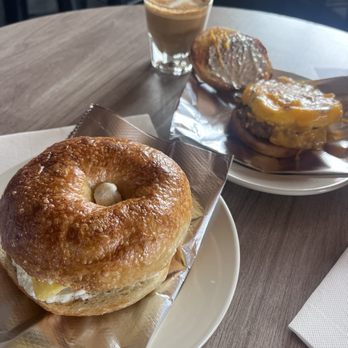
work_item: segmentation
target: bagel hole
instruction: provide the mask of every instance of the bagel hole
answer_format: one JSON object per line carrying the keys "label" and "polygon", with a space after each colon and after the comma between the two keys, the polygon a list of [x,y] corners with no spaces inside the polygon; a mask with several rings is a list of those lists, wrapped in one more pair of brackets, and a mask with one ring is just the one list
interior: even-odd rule
{"label": "bagel hole", "polygon": [[112,181],[103,181],[96,184],[91,188],[92,194],[92,200],[95,204],[103,206],[111,206],[116,204],[124,200],[124,197],[122,193],[118,184]]}
{"label": "bagel hole", "polygon": [[122,197],[122,200],[125,200],[132,197],[133,193],[133,190],[130,190],[130,186],[126,183],[118,181],[118,183],[114,182],[113,183],[117,186],[118,190]]}
{"label": "bagel hole", "polygon": [[124,180],[106,180],[104,181],[96,183],[98,184],[93,184],[93,186],[91,186],[92,193],[93,193],[96,187],[100,184],[104,182],[112,183],[116,185],[118,190],[119,191],[121,195],[123,200],[125,200],[133,197],[135,193],[136,189],[136,187],[135,185]]}

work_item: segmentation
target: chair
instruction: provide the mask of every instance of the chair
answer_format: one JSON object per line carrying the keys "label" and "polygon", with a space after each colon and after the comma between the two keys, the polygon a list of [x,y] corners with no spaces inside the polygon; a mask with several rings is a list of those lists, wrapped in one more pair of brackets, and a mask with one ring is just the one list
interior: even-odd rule
{"label": "chair", "polygon": [[58,8],[60,12],[69,11],[73,10],[73,8],[71,0],[57,0]]}
{"label": "chair", "polygon": [[132,5],[136,4],[141,3],[141,0],[108,0],[107,3],[107,5],[111,6],[112,5],[121,5],[128,4]]}
{"label": "chair", "polygon": [[[3,5],[5,14],[5,18],[6,24],[9,24],[28,19],[30,17],[28,9],[28,0],[3,0]],[[78,8],[87,8],[88,0],[75,0],[75,7],[72,0],[56,0],[58,8],[60,12],[70,11],[77,7]],[[136,4],[141,2],[141,0],[107,0],[104,4],[111,5],[132,4]]]}
{"label": "chair", "polygon": [[27,4],[25,0],[21,0],[17,1],[15,0],[3,0],[3,5],[6,23],[9,24],[16,22],[22,19],[27,19],[28,17],[28,11]]}
{"label": "chair", "polygon": [[[28,5],[27,0],[3,0],[3,4],[5,15],[5,19],[7,24],[15,23],[21,20],[29,19]],[[62,12],[72,10],[73,8],[71,0],[57,0],[58,9]]]}

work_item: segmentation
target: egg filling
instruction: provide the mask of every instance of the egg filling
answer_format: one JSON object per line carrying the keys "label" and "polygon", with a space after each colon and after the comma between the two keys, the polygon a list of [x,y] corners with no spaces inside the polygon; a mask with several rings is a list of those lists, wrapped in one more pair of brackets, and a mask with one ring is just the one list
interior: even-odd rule
{"label": "egg filling", "polygon": [[94,296],[93,294],[88,293],[84,290],[74,291],[61,285],[48,281],[40,281],[32,277],[21,267],[13,261],[12,262],[16,269],[17,275],[17,280],[19,285],[32,297],[40,301],[48,303],[67,303],[76,300],[85,300]]}

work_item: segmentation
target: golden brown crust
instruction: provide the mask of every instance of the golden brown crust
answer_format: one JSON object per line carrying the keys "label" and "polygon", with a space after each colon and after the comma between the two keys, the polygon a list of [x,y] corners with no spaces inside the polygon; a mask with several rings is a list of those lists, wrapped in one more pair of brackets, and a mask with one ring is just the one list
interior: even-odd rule
{"label": "golden brown crust", "polygon": [[[191,58],[193,66],[196,72],[201,79],[218,90],[222,90],[226,91],[243,88],[250,82],[254,82],[259,79],[267,79],[271,78],[272,72],[272,66],[268,56],[267,51],[260,40],[240,33],[230,28],[217,27],[213,27],[206,30],[196,37],[193,43],[191,51]],[[211,49],[215,49],[218,57],[215,61],[210,61]],[[217,69],[223,74],[219,76]],[[249,54],[244,54],[249,50]],[[235,59],[238,55],[239,59]],[[227,79],[222,78],[223,75]]]}
{"label": "golden brown crust", "polygon": [[[2,245],[6,253],[30,275],[41,280],[50,280],[75,290],[83,289],[89,292],[100,292],[133,285],[160,272],[169,263],[190,224],[192,204],[189,183],[181,168],[171,159],[159,151],[138,143],[116,138],[99,138],[81,137],[63,141],[52,146],[31,161],[16,173],[8,185],[0,202],[0,232]],[[116,183],[125,200],[110,207],[99,206],[91,201],[91,191],[96,184],[105,181]]]}
{"label": "golden brown crust", "polygon": [[234,110],[231,115],[230,128],[233,133],[245,144],[257,152],[267,156],[278,158],[284,158],[293,157],[297,154],[299,150],[292,149],[279,146],[273,144],[265,140],[260,139],[256,137],[243,127],[237,115],[237,110]]}
{"label": "golden brown crust", "polygon": [[40,301],[36,301],[41,307],[57,315],[74,316],[82,316],[101,315],[125,308],[137,302],[160,286],[161,283],[166,279],[168,271],[168,267],[156,273],[150,280],[142,282],[132,287],[128,287],[118,290],[118,289],[102,293],[86,300],[77,300],[66,303],[53,303],[49,304]]}

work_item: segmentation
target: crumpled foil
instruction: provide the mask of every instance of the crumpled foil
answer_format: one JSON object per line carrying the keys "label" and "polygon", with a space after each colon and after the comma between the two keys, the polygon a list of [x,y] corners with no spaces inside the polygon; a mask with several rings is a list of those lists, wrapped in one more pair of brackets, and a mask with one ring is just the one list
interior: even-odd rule
{"label": "crumpled foil", "polygon": [[[308,81],[324,92],[333,92],[342,103],[344,111],[343,122],[331,126],[329,134],[330,140],[321,151],[303,151],[297,156],[292,158],[278,159],[262,155],[242,143],[229,129],[231,114],[240,101],[240,93],[233,93],[219,92],[209,85],[199,80],[197,76],[192,74],[185,87],[172,120],[170,132],[172,138],[181,138],[190,139],[197,143],[220,153],[233,154],[235,162],[261,172],[280,174],[297,174],[347,176],[348,172],[348,76],[314,81]],[[274,71],[275,76],[283,75],[298,79],[299,77],[293,74],[279,71]]]}
{"label": "crumpled foil", "polygon": [[87,317],[68,317],[53,315],[43,310],[23,294],[10,279],[5,271],[0,267],[0,347],[41,347],[130,348],[137,348],[146,347],[151,337],[159,327],[171,306],[185,280],[197,254],[207,226],[225,182],[232,157],[215,153],[178,141],[169,141],[161,140],[146,134],[112,112],[99,106],[93,105],[83,116],[80,123],[73,132],[71,136],[116,136],[125,138],[149,145],[162,151],[174,159],[186,173],[190,182],[195,204],[193,218],[186,239],[173,258],[168,276],[164,283],[157,289],[137,303],[129,307],[119,311],[101,316]]}

